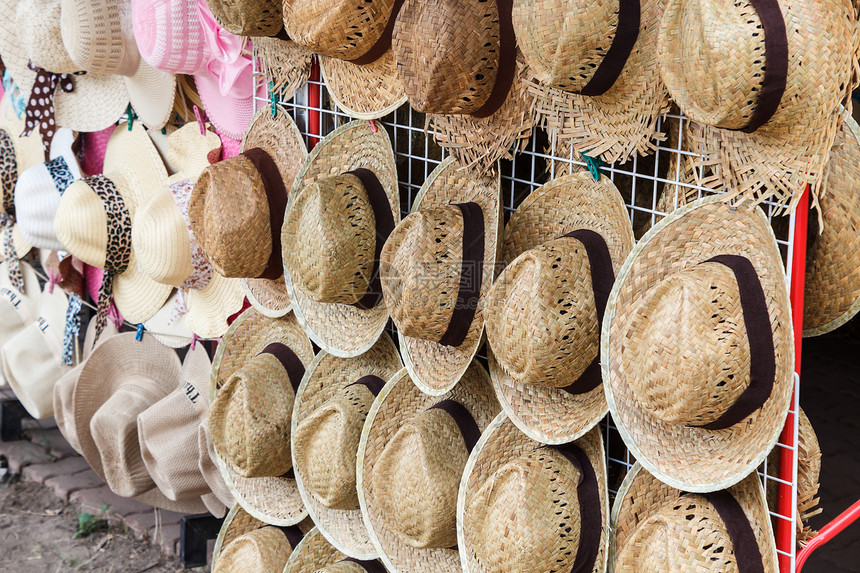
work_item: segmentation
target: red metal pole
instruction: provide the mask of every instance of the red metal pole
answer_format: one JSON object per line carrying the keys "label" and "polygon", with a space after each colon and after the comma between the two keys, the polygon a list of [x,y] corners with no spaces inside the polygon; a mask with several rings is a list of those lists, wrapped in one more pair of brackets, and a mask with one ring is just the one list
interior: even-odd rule
{"label": "red metal pole", "polygon": [[312,66],[308,87],[308,102],[309,106],[308,115],[308,126],[309,132],[312,136],[309,139],[309,148],[312,149],[320,141],[320,137],[313,137],[313,135],[321,136],[320,117],[321,102],[320,77],[320,70],[318,60],[314,59]]}
{"label": "red metal pole", "polygon": [[799,573],[811,553],[821,546],[828,542],[848,526],[860,517],[860,499],[836,518],[821,529],[819,533],[813,538],[809,542],[797,555],[796,568],[796,572]]}

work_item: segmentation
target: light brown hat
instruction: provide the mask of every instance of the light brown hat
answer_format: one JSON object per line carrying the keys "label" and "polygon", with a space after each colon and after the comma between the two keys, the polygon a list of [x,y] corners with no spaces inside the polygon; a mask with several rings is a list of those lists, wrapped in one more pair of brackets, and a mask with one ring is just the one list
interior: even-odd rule
{"label": "light brown hat", "polygon": [[611,181],[605,177],[596,182],[588,171],[554,179],[535,191],[521,204],[506,226],[502,257],[510,263],[488,293],[484,308],[491,374],[498,399],[514,424],[531,438],[544,443],[556,444],[568,442],[584,434],[606,414],[607,408],[603,392],[598,352],[601,320],[614,277],[635,242],[629,216],[622,197]]}
{"label": "light brown hat", "polygon": [[667,0],[659,27],[658,56],[661,75],[671,95],[684,113],[700,126],[694,151],[705,157],[701,163],[713,173],[704,184],[719,190],[728,189],[728,198],[759,202],[771,197],[778,204],[793,208],[808,183],[813,201],[819,196],[825,167],[842,115],[840,103],[847,101],[856,82],[860,30],[855,5],[846,1],[774,0],[764,5],[746,1],[728,5],[712,0]]}
{"label": "light brown hat", "polygon": [[377,554],[361,515],[356,487],[356,453],[366,416],[376,396],[388,380],[403,368],[395,345],[387,333],[383,333],[371,349],[355,358],[340,358],[320,351],[306,372],[296,396],[292,419],[291,438],[294,470],[300,493],[310,516],[327,540],[348,556],[361,559],[372,559]]}
{"label": "light brown hat", "polygon": [[501,224],[499,179],[481,178],[457,166],[453,159],[447,158],[431,173],[416,196],[411,213],[395,228],[382,250],[380,266],[382,288],[386,305],[398,330],[402,356],[412,379],[424,393],[436,395],[445,394],[455,385],[471,362],[482,339],[484,321],[481,301],[492,286]]}
{"label": "light brown hat", "polygon": [[553,571],[602,572],[606,570],[609,540],[609,515],[608,492],[603,443],[599,428],[594,428],[574,442],[552,446],[546,446],[527,437],[502,413],[493,420],[469,457],[460,487],[457,510],[458,544],[464,573],[508,571],[539,573]]}
{"label": "light brown hat", "polygon": [[214,164],[203,171],[195,184],[189,207],[190,221],[194,234],[215,270],[224,276],[247,279],[251,303],[267,315],[280,316],[285,314],[289,304],[282,278],[281,233],[288,192],[307,153],[301,134],[293,121],[282,107],[273,115],[268,107],[256,115],[242,143],[243,154]]}
{"label": "light brown hat", "polygon": [[391,379],[382,390],[368,413],[358,450],[357,482],[360,506],[372,540],[386,566],[393,571],[461,571],[460,559],[456,549],[456,496],[468,455],[482,432],[500,411],[486,371],[474,361],[453,389],[441,396],[428,396],[416,386],[405,369]]}
{"label": "light brown hat", "polygon": [[384,128],[373,132],[365,122],[356,121],[338,128],[317,144],[300,169],[292,188],[281,237],[286,286],[295,314],[308,336],[326,352],[343,357],[356,356],[370,348],[378,338],[388,322],[388,309],[382,301],[379,262],[382,246],[400,219],[400,208],[396,166],[390,140]]}
{"label": "light brown hat", "polygon": [[281,0],[208,0],[209,7],[218,22],[226,31],[239,36],[275,36],[282,30],[283,24],[281,17]]}
{"label": "light brown hat", "polygon": [[606,397],[612,417],[628,449],[648,471],[675,488],[697,492],[715,491],[735,484],[758,466],[775,444],[787,414],[793,385],[794,343],[784,268],[771,226],[760,209],[734,209],[715,195],[688,204],[663,219],[639,241],[620,271],[608,301],[602,329],[600,356]]}
{"label": "light brown hat", "polygon": [[304,518],[306,514],[292,471],[289,434],[295,391],[313,358],[313,347],[291,313],[282,318],[270,319],[249,308],[233,322],[218,347],[213,363],[210,393],[209,429],[218,455],[218,464],[225,481],[239,504],[255,518],[277,525],[292,525]]}
{"label": "light brown hat", "polygon": [[616,496],[611,515],[612,544],[610,570],[630,572],[641,571],[721,571],[732,573],[739,572],[738,562],[767,573],[778,572],[777,553],[761,483],[754,472],[732,487],[711,493],[697,494],[680,491],[659,481],[637,463],[626,476]]}
{"label": "light brown hat", "polygon": [[259,73],[271,82],[270,88],[277,96],[279,101],[288,101],[294,97],[298,89],[305,85],[309,79],[314,57],[313,52],[291,40],[285,40],[280,37],[255,37],[253,41],[253,54],[259,65]]}
{"label": "light brown hat", "polygon": [[378,560],[362,561],[347,556],[330,544],[316,526],[315,528],[308,532],[292,553],[283,572],[286,573],[385,573],[386,569]]}

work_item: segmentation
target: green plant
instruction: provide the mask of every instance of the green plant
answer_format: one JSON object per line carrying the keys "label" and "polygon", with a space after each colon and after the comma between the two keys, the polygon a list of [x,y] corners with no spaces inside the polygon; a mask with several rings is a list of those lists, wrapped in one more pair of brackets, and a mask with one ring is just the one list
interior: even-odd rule
{"label": "green plant", "polygon": [[74,539],[87,537],[96,531],[107,527],[107,522],[103,517],[110,506],[106,505],[101,508],[100,512],[97,516],[87,512],[84,512],[78,515],[78,526],[73,537]]}

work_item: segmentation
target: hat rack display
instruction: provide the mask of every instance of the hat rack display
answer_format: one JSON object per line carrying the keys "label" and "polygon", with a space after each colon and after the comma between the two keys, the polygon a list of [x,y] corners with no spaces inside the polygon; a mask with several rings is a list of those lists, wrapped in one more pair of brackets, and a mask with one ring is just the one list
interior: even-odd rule
{"label": "hat rack display", "polygon": [[[0,55],[8,70],[0,112],[0,378],[34,417],[56,416],[61,432],[116,493],[173,511],[227,514],[213,555],[213,571],[404,572],[499,572],[685,570],[721,559],[760,571],[792,571],[815,509],[818,471],[797,470],[815,432],[800,415],[800,337],[823,334],[850,320],[860,307],[857,249],[843,255],[838,245],[857,244],[860,132],[844,95],[860,83],[860,17],[855,0],[829,0],[818,14],[807,0],[749,0],[719,14],[714,0],[377,0],[0,0],[14,17],[0,20]],[[79,138],[114,124],[102,148],[103,173],[86,173]],[[711,62],[719,37],[735,38],[730,66]],[[692,531],[680,504],[709,524],[706,533]],[[682,558],[655,550],[663,542],[687,548]],[[197,101],[190,124],[173,111]],[[797,63],[814,53],[817,73]],[[806,29],[831,38],[796,38]]]}

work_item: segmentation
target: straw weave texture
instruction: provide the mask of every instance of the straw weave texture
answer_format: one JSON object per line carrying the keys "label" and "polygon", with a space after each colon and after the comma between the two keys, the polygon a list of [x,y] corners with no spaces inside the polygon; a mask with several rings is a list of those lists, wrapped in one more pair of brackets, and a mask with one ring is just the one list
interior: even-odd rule
{"label": "straw weave texture", "polygon": [[393,52],[389,50],[376,61],[368,64],[359,65],[335,58],[320,57],[320,65],[323,79],[335,104],[353,118],[368,120],[381,118],[399,108],[406,100],[406,94],[397,73]]}
{"label": "straw weave texture", "polygon": [[292,551],[291,547],[284,533],[275,527],[265,526],[248,532],[237,538],[223,549],[216,565],[212,568],[213,573],[230,573],[236,571],[246,571],[273,572],[282,571]]}
{"label": "straw weave texture", "polygon": [[219,24],[227,31],[233,34],[241,36],[274,36],[283,28],[280,0],[209,0],[208,5]]}
{"label": "straw weave texture", "polygon": [[254,57],[258,59],[261,74],[273,82],[273,91],[278,94],[280,101],[286,101],[292,99],[298,89],[306,83],[309,78],[313,57],[313,53],[292,41],[285,41],[277,38],[259,37],[254,39],[253,46]]}
{"label": "straw weave texture", "polygon": [[316,527],[307,533],[303,539],[293,552],[282,573],[314,573],[320,569],[338,562],[348,557],[339,551],[329,543]]}

